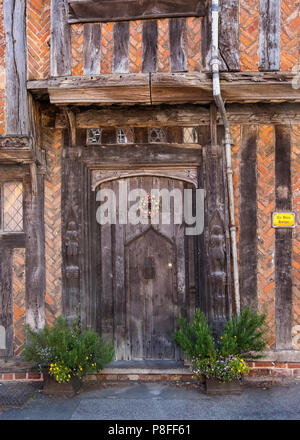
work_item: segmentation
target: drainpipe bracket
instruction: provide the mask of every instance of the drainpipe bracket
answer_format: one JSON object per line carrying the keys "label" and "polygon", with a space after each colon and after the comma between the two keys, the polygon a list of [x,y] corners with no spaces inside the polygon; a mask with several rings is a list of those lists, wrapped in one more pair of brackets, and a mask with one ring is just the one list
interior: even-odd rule
{"label": "drainpipe bracket", "polygon": [[218,6],[214,4],[213,4],[210,9],[211,12],[221,12],[221,8]]}
{"label": "drainpipe bracket", "polygon": [[223,143],[224,145],[229,144],[232,146],[236,145],[235,144],[231,138],[227,139],[229,140],[225,139],[224,138]]}

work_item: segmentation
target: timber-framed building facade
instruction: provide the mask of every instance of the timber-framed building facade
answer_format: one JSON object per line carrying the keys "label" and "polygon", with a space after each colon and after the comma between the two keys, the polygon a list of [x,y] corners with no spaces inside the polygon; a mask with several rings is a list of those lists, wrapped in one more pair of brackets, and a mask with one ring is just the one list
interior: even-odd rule
{"label": "timber-framed building facade", "polygon": [[[300,361],[300,234],[299,230],[300,186],[300,3],[292,0],[220,0],[218,12],[218,67],[221,93],[229,126],[231,169],[226,155],[224,119],[216,103],[212,78],[213,48],[213,2],[209,0],[140,1],[128,0],[3,0],[0,5],[0,379],[15,373],[15,364],[23,371],[21,353],[26,323],[39,330],[46,322],[50,324],[62,313],[70,319],[79,313],[83,327],[91,327],[114,342],[117,362],[167,362],[183,365],[183,355],[174,346],[172,338],[179,312],[192,319],[196,306],[204,310],[216,336],[229,317],[239,309],[251,304],[260,311],[266,310],[269,344],[265,361],[252,367],[266,368],[263,373],[297,375]],[[184,222],[176,223],[172,212],[170,224],[128,224],[115,222],[100,225],[96,220],[99,207],[99,189],[116,194],[115,210],[119,217],[122,182],[131,190],[144,189],[148,195],[152,189],[174,191],[203,189],[204,227],[198,236],[186,235]],[[295,227],[275,228],[271,221],[274,212],[294,213]],[[232,194],[227,180],[232,179]]]}

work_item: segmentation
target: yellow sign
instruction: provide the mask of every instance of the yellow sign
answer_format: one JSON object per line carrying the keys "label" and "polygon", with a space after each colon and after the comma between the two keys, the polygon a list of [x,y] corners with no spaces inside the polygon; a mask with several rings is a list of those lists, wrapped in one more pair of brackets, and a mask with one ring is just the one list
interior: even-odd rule
{"label": "yellow sign", "polygon": [[295,226],[295,213],[293,212],[277,212],[272,214],[272,226],[275,228],[294,228]]}

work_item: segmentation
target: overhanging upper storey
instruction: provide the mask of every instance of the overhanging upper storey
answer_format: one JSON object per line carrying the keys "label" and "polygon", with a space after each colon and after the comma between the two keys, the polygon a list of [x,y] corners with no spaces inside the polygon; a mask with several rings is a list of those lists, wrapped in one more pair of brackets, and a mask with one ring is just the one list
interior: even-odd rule
{"label": "overhanging upper storey", "polygon": [[68,0],[68,23],[120,21],[124,21],[141,19],[174,17],[205,16],[207,9],[207,0],[171,0],[173,1],[165,0]]}

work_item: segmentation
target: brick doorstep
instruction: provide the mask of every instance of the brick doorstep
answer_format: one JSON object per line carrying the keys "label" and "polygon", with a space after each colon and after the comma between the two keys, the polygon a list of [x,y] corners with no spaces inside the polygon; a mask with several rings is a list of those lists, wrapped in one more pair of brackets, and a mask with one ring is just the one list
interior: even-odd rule
{"label": "brick doorstep", "polygon": [[[89,374],[84,378],[84,382],[108,382],[131,381],[168,382],[188,382],[196,380],[192,375],[190,370],[184,371],[167,371],[161,370],[157,371],[153,370],[127,369],[111,369],[97,374]],[[262,366],[258,363],[250,368],[250,372],[248,376],[244,376],[246,381],[251,380],[256,378],[273,380],[280,379],[300,379],[300,371],[299,364],[294,364],[287,363],[283,366],[279,368],[275,365],[272,367],[266,366]],[[17,373],[9,372],[2,372],[0,375],[0,382],[13,382],[17,381],[22,382],[28,382],[43,381],[43,374],[36,372]]]}
{"label": "brick doorstep", "polygon": [[[180,381],[184,382],[194,380],[190,370],[187,366],[180,368],[166,368],[162,369],[156,368],[105,368],[102,373],[86,375],[84,381],[145,381]],[[264,359],[249,362],[250,371],[249,376],[245,377],[246,380],[256,378],[281,378],[300,379],[300,351],[292,350],[283,350],[278,352],[268,352]],[[37,371],[30,368],[30,364],[24,362],[20,359],[16,358],[15,360],[0,360],[0,382],[11,381],[43,381],[43,375]]]}

